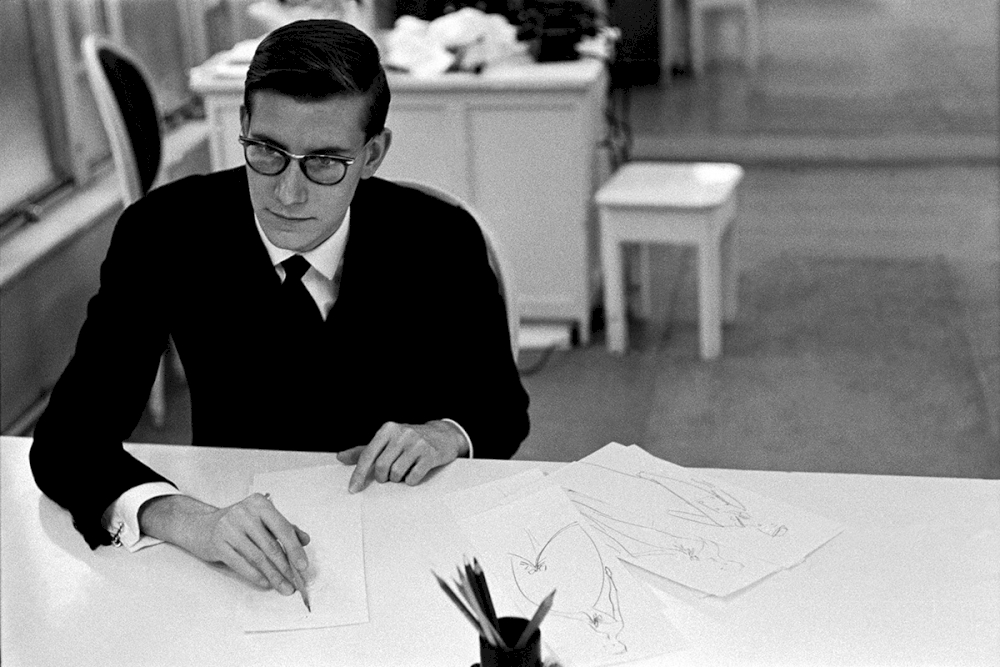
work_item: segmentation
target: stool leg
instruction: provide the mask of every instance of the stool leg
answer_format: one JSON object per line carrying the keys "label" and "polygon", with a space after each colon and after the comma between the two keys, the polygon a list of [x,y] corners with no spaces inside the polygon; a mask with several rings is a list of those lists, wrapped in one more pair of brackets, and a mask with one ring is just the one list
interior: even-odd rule
{"label": "stool leg", "polygon": [[627,340],[627,323],[625,315],[625,306],[623,277],[622,247],[618,238],[610,232],[606,226],[602,225],[602,237],[601,244],[603,271],[605,324],[608,350],[613,353],[621,354],[625,351]]}
{"label": "stool leg", "polygon": [[637,253],[639,280],[639,314],[642,319],[649,320],[652,314],[650,266],[651,268],[651,244],[643,243],[637,249]]}
{"label": "stool leg", "polygon": [[705,65],[704,24],[705,19],[703,11],[694,5],[689,8],[690,14],[690,18],[689,47],[691,52],[692,66],[695,75],[699,76],[703,74]]}
{"label": "stool leg", "polygon": [[703,359],[714,359],[721,353],[722,341],[721,330],[722,298],[720,248],[717,244],[709,241],[704,241],[698,245],[698,284],[700,352]]}
{"label": "stool leg", "polygon": [[581,318],[578,324],[578,342],[582,347],[586,347],[590,341],[591,323],[590,308],[588,307],[585,312],[581,313]]}
{"label": "stool leg", "polygon": [[760,25],[757,7],[755,3],[751,1],[746,8],[744,18],[744,55],[746,66],[752,70],[757,67],[760,55]]}
{"label": "stool leg", "polygon": [[735,221],[732,221],[724,234],[721,247],[722,257],[721,261],[724,317],[725,322],[730,323],[735,321],[738,308],[738,284],[739,276],[738,257],[736,239]]}

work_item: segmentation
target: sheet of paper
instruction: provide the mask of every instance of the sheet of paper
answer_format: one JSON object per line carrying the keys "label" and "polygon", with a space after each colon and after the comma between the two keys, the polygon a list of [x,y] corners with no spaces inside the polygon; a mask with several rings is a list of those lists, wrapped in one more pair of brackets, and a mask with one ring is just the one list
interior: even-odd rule
{"label": "sheet of paper", "polygon": [[239,611],[244,632],[286,631],[364,623],[369,620],[363,549],[362,496],[348,494],[347,487],[352,468],[345,466],[318,466],[309,468],[255,475],[252,491],[269,494],[277,509],[290,521],[310,534],[311,540],[305,549],[311,563],[305,575],[312,611],[307,611],[299,594],[284,597],[275,591],[248,590]]}
{"label": "sheet of paper", "polygon": [[[565,487],[566,494],[592,530],[617,557],[655,574],[710,595],[725,596],[746,587],[780,569],[780,565],[757,559],[744,552],[696,535],[665,529],[640,514]],[[568,475],[570,487],[576,486],[572,477]]]}
{"label": "sheet of paper", "polygon": [[545,475],[539,468],[533,468],[519,473],[483,484],[453,492],[445,496],[445,501],[451,510],[454,517],[460,521],[467,517],[489,510],[514,499],[526,489],[532,488],[546,479]]}
{"label": "sheet of paper", "polygon": [[629,508],[636,508],[657,521],[664,527],[690,531],[697,535],[745,552],[756,558],[788,567],[795,565],[842,530],[842,525],[819,515],[764,496],[751,490],[730,484],[657,458],[636,445],[628,447],[603,448],[576,463],[593,468],[592,472],[604,472],[604,484],[614,479],[613,492],[620,492],[619,498],[603,497],[609,503]]}
{"label": "sheet of paper", "polygon": [[739,487],[717,481],[654,457],[638,447],[612,443],[581,460],[557,470],[549,477],[561,486],[595,532],[618,557],[637,566],[681,584],[717,596],[726,596],[751,584],[784,567],[793,566],[840,531],[842,527],[832,521]]}
{"label": "sheet of paper", "polygon": [[530,618],[546,595],[553,589],[557,590],[552,609],[542,624],[542,640],[562,661],[576,666],[609,665],[661,655],[687,646],[685,640],[669,623],[652,595],[601,542],[591,535],[582,518],[560,488],[546,484],[537,492],[460,520],[484,569],[499,614]]}

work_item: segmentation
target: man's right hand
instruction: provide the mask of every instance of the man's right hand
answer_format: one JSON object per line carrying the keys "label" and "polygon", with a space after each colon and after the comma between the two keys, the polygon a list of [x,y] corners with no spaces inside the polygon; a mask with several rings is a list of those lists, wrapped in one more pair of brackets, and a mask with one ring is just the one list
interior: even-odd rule
{"label": "man's right hand", "polygon": [[177,545],[205,561],[223,563],[249,581],[263,588],[273,588],[288,596],[295,591],[291,567],[304,573],[309,564],[303,546],[309,543],[309,535],[289,522],[264,495],[254,494],[228,507],[217,508],[184,495],[173,495],[154,498],[143,504],[139,512],[140,528],[143,534]]}

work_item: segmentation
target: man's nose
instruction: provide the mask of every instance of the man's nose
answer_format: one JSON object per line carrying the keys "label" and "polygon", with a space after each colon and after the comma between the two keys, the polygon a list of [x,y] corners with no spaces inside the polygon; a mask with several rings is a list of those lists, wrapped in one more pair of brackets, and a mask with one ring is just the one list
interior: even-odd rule
{"label": "man's nose", "polygon": [[308,190],[307,180],[298,163],[293,159],[283,172],[277,176],[277,183],[275,189],[275,195],[279,202],[285,205],[302,204],[307,200]]}

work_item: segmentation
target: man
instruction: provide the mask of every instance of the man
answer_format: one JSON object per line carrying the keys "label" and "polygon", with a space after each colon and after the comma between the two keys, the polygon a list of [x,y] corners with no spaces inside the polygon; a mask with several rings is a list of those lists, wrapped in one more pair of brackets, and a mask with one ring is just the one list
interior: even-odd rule
{"label": "man", "polygon": [[264,496],[255,494],[229,507],[217,508],[180,493],[170,482],[125,452],[122,445],[140,417],[168,335],[184,363],[191,398],[194,444],[338,452],[338,460],[355,465],[349,490],[360,491],[368,479],[417,484],[433,469],[462,456],[510,457],[528,432],[527,399],[510,352],[504,306],[478,225],[467,213],[428,195],[373,177],[391,144],[391,133],[384,126],[390,94],[374,43],[343,21],[297,21],[270,34],[259,46],[248,73],[241,117],[247,167],[185,179],[153,191],[121,214],[102,270],[100,290],[90,303],[73,358],[51,394],[50,405],[36,427],[30,462],[40,490],[71,512],[75,525],[92,547],[113,542],[135,548],[163,539],[207,561],[224,563],[251,582],[291,594],[295,568],[305,570],[308,535],[285,519]]}

